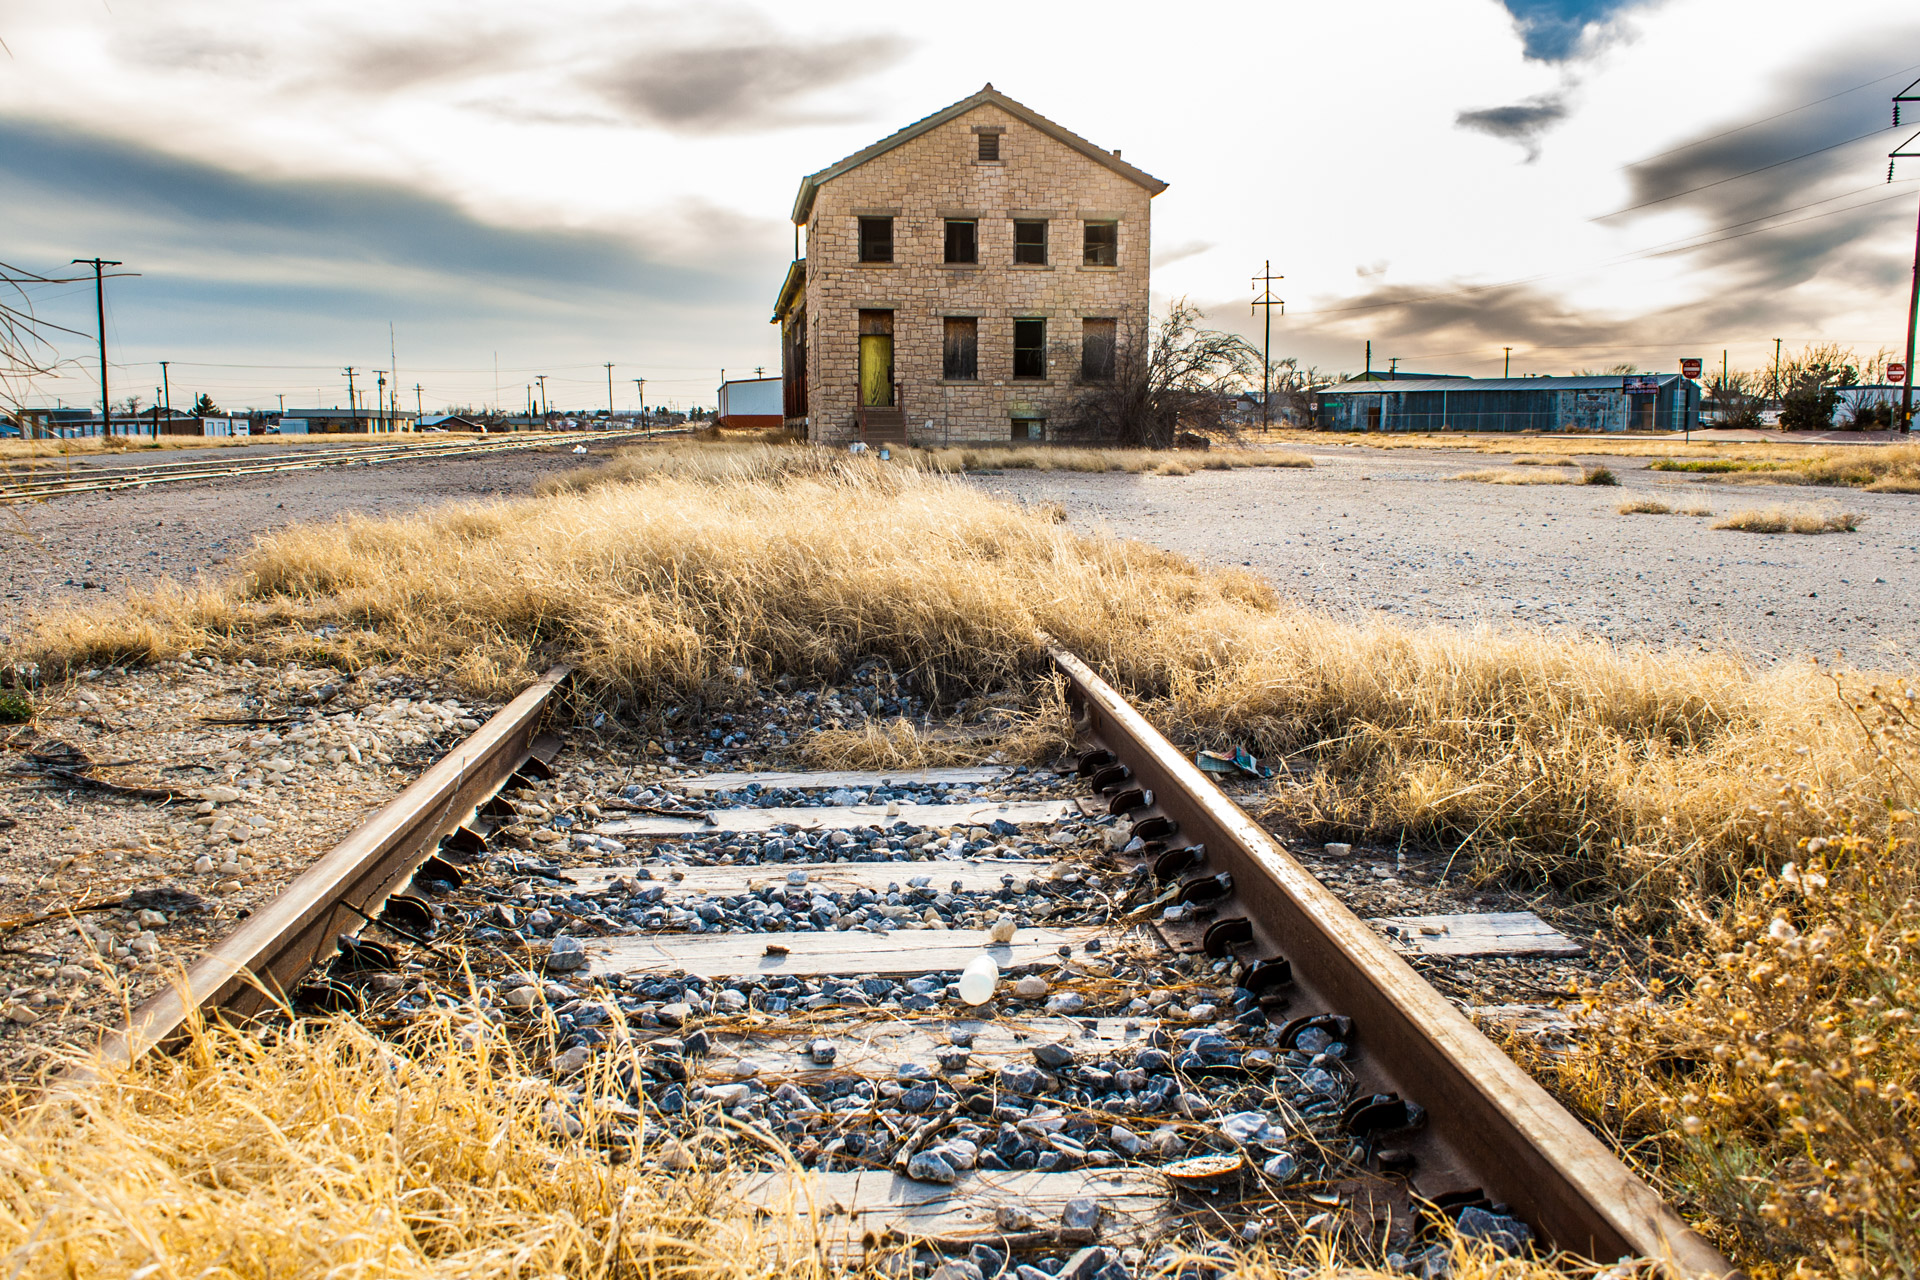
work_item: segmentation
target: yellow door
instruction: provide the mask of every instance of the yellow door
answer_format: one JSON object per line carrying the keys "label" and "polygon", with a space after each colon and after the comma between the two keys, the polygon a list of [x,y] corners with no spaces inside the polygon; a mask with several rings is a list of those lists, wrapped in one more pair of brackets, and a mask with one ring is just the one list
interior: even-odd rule
{"label": "yellow door", "polygon": [[861,403],[869,407],[893,405],[893,340],[891,334],[861,334],[860,339],[860,369]]}

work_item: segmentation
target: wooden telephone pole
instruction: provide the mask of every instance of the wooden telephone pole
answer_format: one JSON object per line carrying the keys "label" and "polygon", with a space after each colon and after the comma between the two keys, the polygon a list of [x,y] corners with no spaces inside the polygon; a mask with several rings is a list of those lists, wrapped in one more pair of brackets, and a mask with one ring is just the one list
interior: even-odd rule
{"label": "wooden telephone pole", "polygon": [[[1913,420],[1913,388],[1916,345],[1916,322],[1920,320],[1920,215],[1917,216],[1915,258],[1910,296],[1907,337],[1899,425],[1902,434],[1910,434]],[[1888,183],[1893,182],[1895,165],[1898,158],[1920,158],[1920,150],[1911,150],[1920,140],[1919,132],[1889,154]],[[1896,128],[1900,123],[1900,107],[1902,103],[1920,101],[1920,79],[1916,81],[1893,98],[1893,123]]]}
{"label": "wooden telephone pole", "polygon": [[1263,264],[1263,275],[1253,278],[1252,287],[1257,293],[1251,305],[1253,309],[1265,308],[1262,383],[1262,421],[1263,429],[1270,425],[1271,320],[1273,306],[1280,306],[1284,316],[1284,301],[1273,294],[1271,287],[1273,282],[1285,278],[1271,274],[1270,260]]}

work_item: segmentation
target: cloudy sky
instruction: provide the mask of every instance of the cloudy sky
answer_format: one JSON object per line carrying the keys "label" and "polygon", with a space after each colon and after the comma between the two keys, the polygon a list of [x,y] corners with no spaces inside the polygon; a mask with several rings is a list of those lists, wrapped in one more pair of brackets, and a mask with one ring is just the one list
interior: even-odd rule
{"label": "cloudy sky", "polygon": [[[107,337],[116,390],[150,395],[169,359],[174,403],[203,390],[230,407],[344,403],[343,367],[389,367],[389,324],[407,402],[523,405],[527,383],[543,372],[556,404],[604,405],[609,361],[623,408],[644,376],[649,402],[710,403],[717,376],[779,361],[768,311],[793,244],[788,214],[798,178],[988,82],[1172,184],[1155,202],[1155,302],[1188,295],[1216,325],[1253,333],[1248,280],[1270,258],[1288,304],[1274,348],[1326,369],[1358,370],[1370,338],[1378,366],[1497,375],[1507,345],[1517,374],[1629,362],[1664,371],[1685,354],[1752,365],[1811,340],[1871,349],[1903,345],[1920,160],[1887,186],[1885,154],[1917,127],[1890,129],[1888,99],[1920,74],[1920,16],[1887,0],[1829,0],[1816,10],[1764,0],[1380,0],[1365,9],[1310,0],[1194,6],[1173,22],[1165,5],[974,1],[966,6],[815,4],[311,0],[297,5],[218,0],[0,0],[0,262],[47,274],[96,253],[139,275],[110,281]],[[38,315],[92,335],[92,282],[33,289]],[[83,363],[38,387],[37,403],[93,401],[90,343],[67,335],[58,354]]]}

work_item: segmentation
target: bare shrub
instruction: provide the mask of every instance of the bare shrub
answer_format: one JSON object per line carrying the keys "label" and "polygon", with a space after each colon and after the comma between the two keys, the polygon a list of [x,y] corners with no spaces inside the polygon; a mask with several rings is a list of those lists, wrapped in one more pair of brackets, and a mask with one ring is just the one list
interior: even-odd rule
{"label": "bare shrub", "polygon": [[1664,502],[1645,498],[1636,498],[1622,503],[1616,509],[1619,514],[1652,514],[1661,515],[1674,513],[1674,509]]}
{"label": "bare shrub", "polygon": [[1576,483],[1576,478],[1560,470],[1548,470],[1528,471],[1511,468],[1492,468],[1456,474],[1446,478],[1450,480],[1507,485],[1562,485]]}
{"label": "bare shrub", "polygon": [[1077,399],[1061,428],[1065,436],[1125,446],[1166,449],[1183,433],[1213,436],[1229,434],[1228,418],[1235,394],[1260,372],[1259,356],[1245,340],[1233,334],[1199,328],[1200,310],[1184,298],[1176,300],[1143,349],[1137,344],[1119,351],[1113,380],[1092,386]]}

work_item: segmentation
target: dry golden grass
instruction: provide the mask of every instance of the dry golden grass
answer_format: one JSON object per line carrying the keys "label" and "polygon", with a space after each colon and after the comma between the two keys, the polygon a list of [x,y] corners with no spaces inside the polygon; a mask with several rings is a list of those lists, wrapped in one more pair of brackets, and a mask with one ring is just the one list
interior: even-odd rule
{"label": "dry golden grass", "polygon": [[1450,480],[1486,483],[1501,485],[1580,485],[1613,486],[1619,483],[1612,471],[1604,467],[1586,467],[1577,476],[1561,468],[1577,465],[1572,463],[1560,464],[1547,463],[1551,470],[1519,470],[1519,465],[1540,465],[1537,460],[1523,460],[1515,467],[1488,469],[1456,474],[1445,478]]}
{"label": "dry golden grass", "polygon": [[1653,462],[1650,469],[1720,477],[1738,482],[1856,488],[1876,492],[1920,493],[1920,443],[1909,444],[1863,445],[1821,449],[1803,448],[1790,455],[1753,458],[1669,459]]}
{"label": "dry golden grass", "polygon": [[1710,526],[1716,529],[1768,534],[1788,533],[1799,534],[1818,534],[1856,531],[1863,517],[1856,514],[1803,505],[1777,505],[1769,507],[1732,512]]}
{"label": "dry golden grass", "polygon": [[1362,833],[1441,847],[1481,870],[1602,897],[1652,925],[1669,919],[1675,891],[1732,884],[1746,869],[1783,852],[1751,819],[1762,798],[1752,765],[1789,738],[1813,744],[1791,769],[1834,787],[1858,772],[1850,747],[1830,729],[1831,692],[1804,667],[1754,671],[1733,657],[1642,652],[1560,637],[1347,623],[1284,604],[1261,578],[1241,570],[1204,570],[1173,554],[1073,530],[936,475],[814,450],[766,450],[753,454],[688,453],[687,475],[656,469],[629,483],[377,521],[359,518],[284,531],[259,543],[232,580],[46,617],[14,650],[55,670],[196,648],[286,653],[347,666],[379,659],[445,664],[480,692],[508,693],[555,659],[578,663],[590,697],[637,707],[690,692],[721,698],[779,674],[829,679],[876,655],[935,697],[1029,687],[1049,671],[1038,633],[1050,633],[1107,673],[1192,746],[1248,745],[1307,767],[1278,797],[1288,819],[1325,838]]}
{"label": "dry golden grass", "polygon": [[[202,1030],[182,1055],[151,1060],[73,1099],[18,1101],[0,1145],[0,1240],[13,1280],[204,1277],[269,1280],[473,1280],[569,1277],[585,1280],[898,1280],[913,1254],[897,1242],[864,1251],[830,1207],[799,1194],[750,1209],[724,1168],[733,1152],[779,1155],[771,1137],[716,1116],[684,1145],[646,1126],[616,1126],[611,1144],[566,1135],[566,1119],[577,1118],[590,1136],[625,1107],[626,1090],[612,1071],[621,1054],[603,1055],[585,1076],[560,1083],[458,1013],[431,1012],[396,1046],[345,1020],[258,1034]],[[1340,1262],[1325,1237],[1301,1231],[1227,1263],[1247,1280],[1391,1276],[1349,1263],[1378,1242],[1352,1241]],[[1539,1262],[1499,1261],[1454,1240],[1454,1275],[1461,1280],[1564,1280],[1565,1274]]]}
{"label": "dry golden grass", "polygon": [[1799,1274],[1809,1267],[1840,1275],[1920,1275],[1920,1147],[1912,1120],[1920,1108],[1920,895],[1920,719],[1913,690],[1903,683],[1850,691],[1843,710],[1870,762],[1871,782],[1833,790],[1769,767],[1765,781],[1774,789],[1767,821],[1793,840],[1792,855],[1757,871],[1732,905],[1692,899],[1682,906],[1704,924],[1700,947],[1670,965],[1671,999],[1663,982],[1618,981],[1588,993],[1583,1020],[1596,1030],[1565,1054],[1545,1055],[1512,1046],[1597,1126],[1631,1148],[1639,1162],[1712,1217],[1710,1231],[1755,1274]]}
{"label": "dry golden grass", "polygon": [[[1464,872],[1550,886],[1608,907],[1621,934],[1701,952],[1665,962],[1682,998],[1632,1007],[1622,989],[1595,995],[1611,1037],[1533,1063],[1576,1107],[1704,1215],[1711,1235],[1763,1274],[1788,1271],[1791,1256],[1910,1275],[1914,1235],[1912,1007],[1920,997],[1912,814],[1920,802],[1911,702],[1880,701],[1907,718],[1863,734],[1830,676],[1798,664],[1759,671],[1730,656],[1634,650],[1544,634],[1349,624],[1284,604],[1259,578],[1069,529],[927,472],[803,450],[768,450],[578,492],[287,530],[259,544],[234,580],[49,618],[13,654],[59,667],[209,648],[341,662],[399,658],[448,666],[481,691],[506,692],[558,657],[579,663],[589,700],[724,697],[776,674],[831,678],[876,655],[925,692],[1009,691],[1036,712],[1000,721],[971,750],[1052,752],[1063,734],[1039,631],[1055,635],[1128,691],[1169,735],[1192,747],[1246,746],[1295,765],[1273,791],[1273,815],[1316,839],[1358,835],[1448,850]],[[501,1258],[525,1257],[522,1273],[588,1274],[636,1228],[608,1217],[624,1202],[659,1224],[612,1268],[664,1276],[755,1262],[757,1278],[800,1267],[700,1189],[555,1151],[536,1125],[543,1085],[523,1096],[476,1085],[475,1047],[451,1036],[404,1064],[348,1028],[268,1046],[237,1042],[144,1077],[75,1120],[33,1113],[5,1141],[13,1186],[0,1230],[116,1261],[74,1274],[128,1273],[155,1246],[179,1252],[182,1275],[237,1255],[275,1261],[249,1274],[490,1274]],[[891,723],[816,747],[825,758],[894,767],[954,758],[955,739]],[[65,1275],[67,1254],[33,1244],[24,1275]]]}
{"label": "dry golden grass", "polygon": [[1648,498],[1636,498],[1624,502],[1616,509],[1619,514],[1674,514],[1697,517],[1712,516],[1713,510],[1703,504],[1691,503],[1677,507],[1656,499]]}

